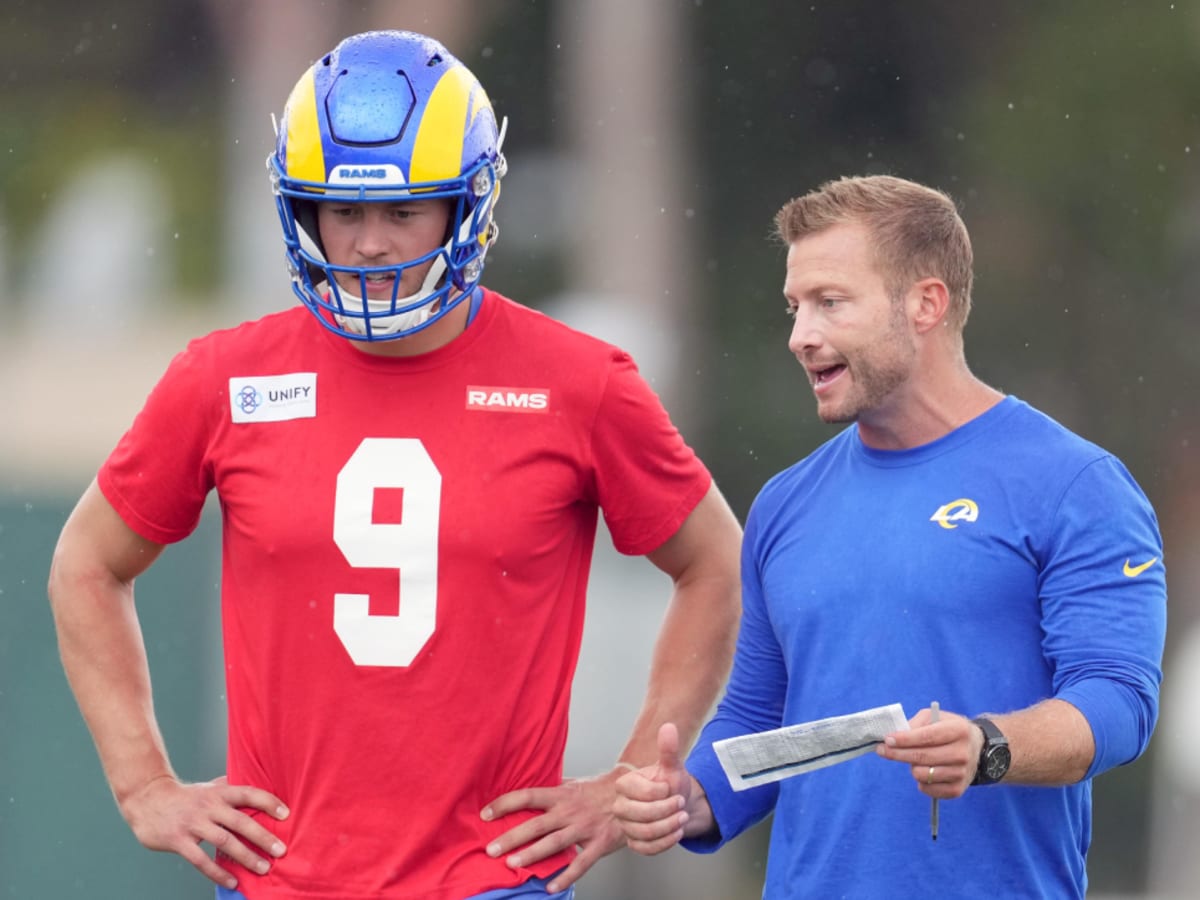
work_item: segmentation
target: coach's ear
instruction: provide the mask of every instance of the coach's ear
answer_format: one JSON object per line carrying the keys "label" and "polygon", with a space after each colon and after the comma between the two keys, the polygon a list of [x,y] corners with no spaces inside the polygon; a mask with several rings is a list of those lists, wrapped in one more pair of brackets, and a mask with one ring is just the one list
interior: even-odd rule
{"label": "coach's ear", "polygon": [[946,316],[949,306],[949,294],[945,282],[935,277],[930,277],[916,281],[910,289],[906,300],[911,319],[918,334],[926,334],[946,321]]}

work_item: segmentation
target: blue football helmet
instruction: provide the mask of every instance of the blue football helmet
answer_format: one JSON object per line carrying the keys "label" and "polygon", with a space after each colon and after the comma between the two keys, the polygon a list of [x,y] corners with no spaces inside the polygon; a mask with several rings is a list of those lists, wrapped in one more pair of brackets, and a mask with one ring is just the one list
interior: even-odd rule
{"label": "blue football helmet", "polygon": [[[492,215],[507,166],[501,150],[503,135],[484,89],[466,67],[433,38],[405,31],[373,31],[349,37],[305,72],[290,94],[277,134],[277,145],[267,162],[285,241],[288,267],[295,293],[324,326],[349,339],[375,341],[401,338],[427,328],[468,297],[482,275],[486,253],[499,231]],[[317,203],[325,198],[342,202],[389,202],[446,198],[451,206],[450,223],[444,244],[424,256],[395,265],[361,268],[332,265],[326,258],[317,225]],[[403,271],[433,261],[422,287],[412,296],[398,296]],[[367,276],[374,274],[395,275],[391,300],[368,299]],[[358,297],[338,285],[333,273],[349,273],[359,284]]]}

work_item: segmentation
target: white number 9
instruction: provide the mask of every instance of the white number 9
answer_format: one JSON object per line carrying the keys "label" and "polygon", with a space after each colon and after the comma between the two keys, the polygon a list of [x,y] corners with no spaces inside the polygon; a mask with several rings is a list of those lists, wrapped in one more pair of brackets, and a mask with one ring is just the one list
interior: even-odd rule
{"label": "white number 9", "polygon": [[[410,664],[435,631],[441,476],[420,440],[408,438],[367,438],[360,444],[337,476],[334,516],[334,541],[351,567],[397,569],[400,607],[397,615],[371,615],[368,594],[334,594],[334,629],[356,665],[402,667]],[[375,488],[403,488],[403,520],[399,525],[372,522]]]}

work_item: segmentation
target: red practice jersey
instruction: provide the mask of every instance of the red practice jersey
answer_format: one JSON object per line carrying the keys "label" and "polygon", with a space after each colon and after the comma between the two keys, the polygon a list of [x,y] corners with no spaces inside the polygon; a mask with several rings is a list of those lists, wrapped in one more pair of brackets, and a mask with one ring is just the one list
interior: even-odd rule
{"label": "red practice jersey", "polygon": [[222,616],[228,703],[228,781],[257,786],[277,794],[292,811],[286,822],[263,821],[289,848],[264,877],[221,858],[251,900],[410,898],[448,900],[550,874],[570,861],[565,853],[518,872],[484,854],[485,845],[522,819],[483,822],[479,810],[511,789],[560,784],[572,677],[577,661],[598,508],[622,553],[646,554],[671,537],[709,488],[710,475],[681,437],[627,354],[490,291],[465,333],[437,351],[410,359],[371,356],[325,329],[300,307],[195,340],[173,362],[98,475],[100,489],[130,527],[155,543],[179,541],[196,527],[208,491],[217,489],[223,520]]}

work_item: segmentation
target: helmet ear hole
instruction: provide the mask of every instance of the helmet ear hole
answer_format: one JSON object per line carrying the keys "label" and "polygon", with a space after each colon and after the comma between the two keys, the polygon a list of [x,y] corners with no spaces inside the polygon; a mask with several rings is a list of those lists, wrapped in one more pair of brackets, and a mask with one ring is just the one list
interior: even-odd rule
{"label": "helmet ear hole", "polygon": [[316,202],[302,199],[293,199],[293,206],[294,215],[297,225],[305,231],[324,256],[324,250],[320,235],[318,224],[318,216]]}
{"label": "helmet ear hole", "polygon": [[461,203],[458,199],[451,201],[447,201],[448,213],[446,226],[442,241],[443,246],[449,245],[456,237],[457,225],[461,215],[458,210]]}
{"label": "helmet ear hole", "polygon": [[[294,218],[302,241],[306,237],[318,252],[321,259],[327,259],[319,230],[317,206],[316,201],[297,199],[292,200]],[[310,264],[306,264],[310,278],[317,284],[326,279],[326,275],[324,271]]]}

